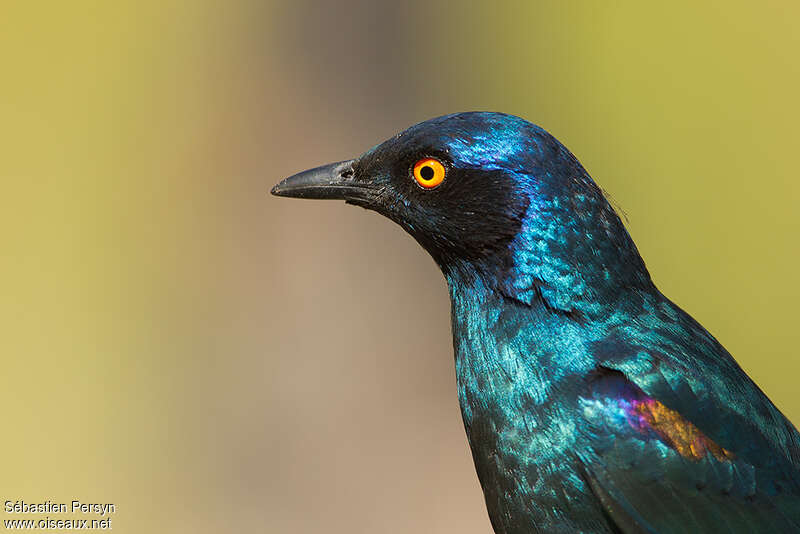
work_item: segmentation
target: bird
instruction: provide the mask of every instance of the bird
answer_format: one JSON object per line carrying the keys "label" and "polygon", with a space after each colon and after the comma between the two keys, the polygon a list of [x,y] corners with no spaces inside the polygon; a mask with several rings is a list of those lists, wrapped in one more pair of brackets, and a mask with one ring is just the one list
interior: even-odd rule
{"label": "bird", "polygon": [[443,273],[449,291],[457,389],[462,418],[491,524],[496,534],[576,533],[800,532],[800,436],[793,425],[707,330],[658,290],[618,213],[575,156],[546,130],[517,116],[492,112],[464,112],[434,118],[411,127],[357,157],[305,171],[280,181],[271,191],[276,196],[316,199],[336,199],[377,212],[398,224],[428,252]]}

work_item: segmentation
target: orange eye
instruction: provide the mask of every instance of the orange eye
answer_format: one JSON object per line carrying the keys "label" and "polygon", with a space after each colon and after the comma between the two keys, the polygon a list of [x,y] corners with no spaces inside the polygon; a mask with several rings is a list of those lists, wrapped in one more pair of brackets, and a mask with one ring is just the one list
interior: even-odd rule
{"label": "orange eye", "polygon": [[413,175],[417,183],[424,188],[431,189],[436,187],[441,184],[445,176],[445,167],[441,162],[433,158],[425,158],[418,161],[413,168]]}

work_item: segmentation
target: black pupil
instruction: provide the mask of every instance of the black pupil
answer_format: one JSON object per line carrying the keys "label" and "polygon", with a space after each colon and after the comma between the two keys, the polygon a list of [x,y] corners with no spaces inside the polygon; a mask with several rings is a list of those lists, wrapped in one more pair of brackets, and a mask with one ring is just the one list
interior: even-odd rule
{"label": "black pupil", "polygon": [[431,180],[434,176],[434,171],[432,167],[428,165],[421,167],[420,173],[421,177],[425,180]]}

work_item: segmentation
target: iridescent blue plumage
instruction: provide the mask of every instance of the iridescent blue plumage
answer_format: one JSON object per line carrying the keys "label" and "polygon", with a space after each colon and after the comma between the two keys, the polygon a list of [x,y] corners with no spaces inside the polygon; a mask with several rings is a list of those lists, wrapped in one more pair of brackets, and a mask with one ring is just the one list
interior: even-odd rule
{"label": "iridescent blue plumage", "polygon": [[[342,198],[389,216],[413,235],[441,266],[450,290],[458,394],[470,446],[495,532],[506,534],[538,532],[800,532],[800,435],[711,335],[656,289],[629,235],[595,183],[569,151],[544,130],[516,117],[492,113],[466,113],[437,118],[413,127],[350,162],[338,164],[336,176],[314,182],[342,193],[308,189],[309,174],[279,184],[276,194]],[[409,178],[409,167],[421,157],[437,157],[448,167],[445,181],[436,190],[422,190]]]}

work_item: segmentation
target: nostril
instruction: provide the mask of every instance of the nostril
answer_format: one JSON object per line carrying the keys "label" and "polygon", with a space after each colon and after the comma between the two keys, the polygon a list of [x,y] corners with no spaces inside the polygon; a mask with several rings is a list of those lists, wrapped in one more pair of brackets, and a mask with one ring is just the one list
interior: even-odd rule
{"label": "nostril", "polygon": [[339,175],[343,178],[351,178],[354,174],[354,173],[353,169],[349,168],[344,170]]}

